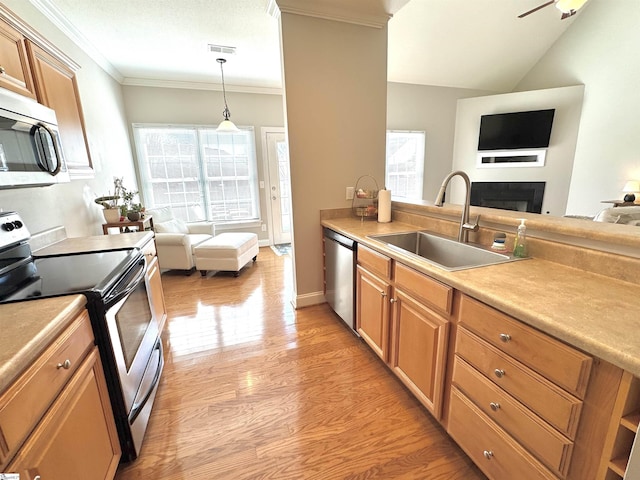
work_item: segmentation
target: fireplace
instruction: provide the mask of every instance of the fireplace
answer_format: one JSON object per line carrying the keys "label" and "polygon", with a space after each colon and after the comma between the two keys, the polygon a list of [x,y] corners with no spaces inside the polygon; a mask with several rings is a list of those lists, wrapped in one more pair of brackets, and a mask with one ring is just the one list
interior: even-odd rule
{"label": "fireplace", "polygon": [[471,205],[485,207],[527,212],[536,213],[541,213],[545,186],[545,182],[472,182],[471,189]]}

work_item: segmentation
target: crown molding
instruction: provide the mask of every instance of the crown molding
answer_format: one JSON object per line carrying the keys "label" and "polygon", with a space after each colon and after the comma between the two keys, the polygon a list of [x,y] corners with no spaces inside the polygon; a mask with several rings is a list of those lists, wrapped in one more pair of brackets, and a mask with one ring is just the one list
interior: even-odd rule
{"label": "crown molding", "polygon": [[108,74],[115,79],[118,83],[122,83],[124,77],[88,40],[64,15],[50,0],[29,0],[32,5],[39,11],[69,38]]}
{"label": "crown molding", "polygon": [[[168,80],[125,77],[121,84],[127,86],[135,86],[182,89],[197,90],[222,91],[222,86],[218,84],[199,82],[195,82]],[[225,88],[227,92],[258,94],[275,95],[282,95],[284,91],[280,87],[261,87],[233,85],[225,84]]]}
{"label": "crown molding", "polygon": [[292,0],[276,0],[281,13],[285,13],[313,17],[331,21],[335,21],[375,28],[384,28],[393,14],[385,13],[378,13],[359,11],[347,11],[343,8],[337,8],[325,3],[320,5],[310,1]]}

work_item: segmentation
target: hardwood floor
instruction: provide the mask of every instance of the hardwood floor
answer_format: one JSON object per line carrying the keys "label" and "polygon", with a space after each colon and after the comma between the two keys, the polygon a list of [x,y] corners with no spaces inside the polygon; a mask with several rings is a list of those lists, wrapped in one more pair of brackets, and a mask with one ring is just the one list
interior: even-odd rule
{"label": "hardwood floor", "polygon": [[238,278],[222,274],[202,278],[197,272],[188,277],[172,271],[162,276],[169,318],[164,332],[166,367],[139,459],[119,469],[116,480],[145,479],[234,479],[407,479],[480,480],[485,478],[432,418],[363,342],[345,327],[326,304],[294,311],[289,302],[292,282],[290,256],[276,256],[270,248],[261,248],[257,263],[247,266]]}

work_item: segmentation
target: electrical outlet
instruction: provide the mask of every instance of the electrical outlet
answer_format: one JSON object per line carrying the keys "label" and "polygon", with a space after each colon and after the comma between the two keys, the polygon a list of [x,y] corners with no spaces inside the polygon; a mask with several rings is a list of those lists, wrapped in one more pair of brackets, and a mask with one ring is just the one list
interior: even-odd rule
{"label": "electrical outlet", "polygon": [[352,200],[354,197],[354,187],[346,187],[346,200]]}
{"label": "electrical outlet", "polygon": [[268,231],[267,230],[267,228],[266,224],[262,224],[261,226],[261,230],[264,232]]}

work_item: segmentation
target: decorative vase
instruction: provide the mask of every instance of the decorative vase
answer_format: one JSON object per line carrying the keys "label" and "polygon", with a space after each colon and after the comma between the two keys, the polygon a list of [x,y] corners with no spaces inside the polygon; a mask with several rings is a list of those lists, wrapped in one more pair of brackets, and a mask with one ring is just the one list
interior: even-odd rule
{"label": "decorative vase", "polygon": [[103,208],[103,215],[105,219],[106,223],[116,223],[120,221],[120,209],[118,208],[108,208],[110,209],[105,208],[104,210]]}
{"label": "decorative vase", "polygon": [[128,212],[127,214],[127,218],[131,221],[139,221],[141,216],[140,212]]}

